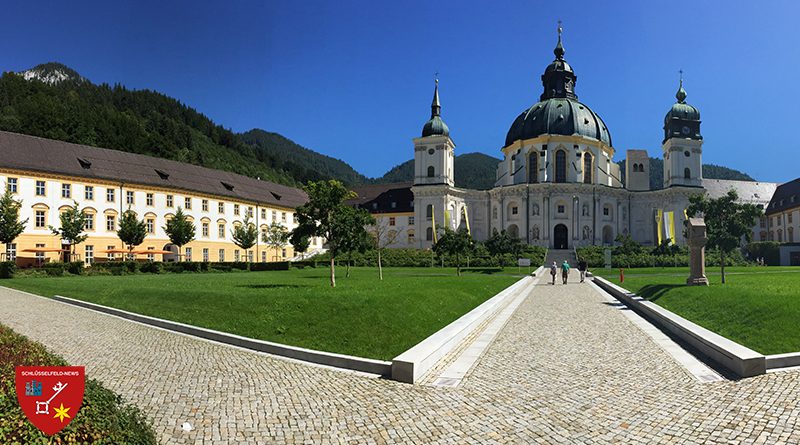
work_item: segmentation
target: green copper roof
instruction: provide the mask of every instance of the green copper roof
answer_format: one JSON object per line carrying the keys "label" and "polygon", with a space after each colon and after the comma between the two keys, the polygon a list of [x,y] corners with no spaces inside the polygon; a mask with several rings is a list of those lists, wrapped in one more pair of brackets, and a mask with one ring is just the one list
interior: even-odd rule
{"label": "green copper roof", "polygon": [[427,121],[422,130],[422,137],[437,135],[449,136],[449,128],[440,117],[441,113],[441,106],[438,91],[438,79],[435,80],[435,89],[431,107],[431,117],[429,121]]}

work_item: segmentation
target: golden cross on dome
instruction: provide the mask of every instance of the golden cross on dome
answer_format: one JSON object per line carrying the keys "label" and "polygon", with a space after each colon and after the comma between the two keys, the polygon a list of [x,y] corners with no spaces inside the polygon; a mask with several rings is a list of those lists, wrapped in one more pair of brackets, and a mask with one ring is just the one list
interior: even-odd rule
{"label": "golden cross on dome", "polygon": [[560,39],[563,30],[562,25],[562,21],[560,20],[558,20],[558,26],[557,31]]}

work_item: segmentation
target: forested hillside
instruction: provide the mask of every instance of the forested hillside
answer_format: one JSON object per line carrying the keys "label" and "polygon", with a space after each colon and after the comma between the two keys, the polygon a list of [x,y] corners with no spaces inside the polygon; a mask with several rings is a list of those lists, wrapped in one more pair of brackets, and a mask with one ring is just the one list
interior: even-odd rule
{"label": "forested hillside", "polygon": [[[712,164],[704,164],[702,167],[703,173],[703,177],[707,179],[722,179],[729,180],[756,181],[751,177],[743,172],[725,167]],[[663,160],[659,158],[650,157],[650,189],[654,190],[663,188]],[[620,166],[623,185],[625,180],[625,159],[617,162]]]}
{"label": "forested hillside", "polygon": [[[379,178],[371,179],[362,175],[345,162],[301,146],[279,134],[257,129],[239,135],[217,124],[203,114],[173,98],[151,90],[130,90],[121,85],[95,84],[67,66],[50,62],[20,73],[5,72],[0,79],[0,129],[53,139],[155,156],[233,172],[295,186],[311,180],[336,178],[351,186],[369,183],[404,182],[414,180],[413,159],[398,165]],[[488,189],[494,185],[498,159],[481,153],[467,153],[455,157],[455,183],[459,188]],[[750,176],[738,171],[715,165],[703,165],[705,178],[753,180]],[[651,185],[653,189],[661,188],[663,180],[661,159],[651,158]],[[624,175],[624,160],[619,162]]]}
{"label": "forested hillside", "polygon": [[[495,182],[497,165],[500,160],[491,156],[480,153],[466,153],[468,154],[457,155],[454,160],[455,184],[457,187],[483,190],[493,187]],[[414,161],[412,159],[394,167],[376,181],[380,183],[388,183],[412,181],[414,177]]]}
{"label": "forested hillside", "polygon": [[268,156],[282,161],[281,167],[299,182],[304,183],[310,180],[314,180],[336,178],[349,185],[362,184],[370,181],[368,178],[354,170],[350,165],[341,160],[315,152],[299,145],[279,134],[265,131],[260,129],[254,129],[240,135],[242,140]]}
{"label": "forested hillside", "polygon": [[120,85],[94,85],[63,65],[50,63],[19,74],[7,72],[0,77],[0,129],[71,142],[144,154],[235,172],[291,185],[298,184],[297,179],[283,168],[282,159],[244,143],[238,135],[216,124],[204,115],[174,99],[153,91],[145,90],[132,91]]}

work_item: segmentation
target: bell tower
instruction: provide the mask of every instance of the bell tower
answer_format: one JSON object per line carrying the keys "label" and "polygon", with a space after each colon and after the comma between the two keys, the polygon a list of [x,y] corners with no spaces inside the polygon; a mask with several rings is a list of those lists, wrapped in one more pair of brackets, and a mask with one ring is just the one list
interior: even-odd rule
{"label": "bell tower", "polygon": [[664,139],[662,145],[663,152],[664,178],[664,187],[681,186],[687,186],[702,187],[702,148],[703,140],[700,130],[700,112],[694,107],[686,103],[687,94],[683,87],[682,70],[679,88],[676,94],[677,101],[666,115],[664,122]]}
{"label": "bell tower", "polygon": [[441,107],[438,90],[438,77],[435,81],[435,87],[431,109],[431,117],[424,125],[421,137],[414,139],[415,155],[415,174],[414,185],[440,184],[454,186],[454,153],[455,145],[449,136],[449,128],[441,118]]}

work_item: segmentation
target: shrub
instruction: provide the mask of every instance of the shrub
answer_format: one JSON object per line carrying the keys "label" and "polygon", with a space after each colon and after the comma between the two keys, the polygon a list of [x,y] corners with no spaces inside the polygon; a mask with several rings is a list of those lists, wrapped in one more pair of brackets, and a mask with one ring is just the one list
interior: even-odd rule
{"label": "shrub", "polygon": [[312,260],[305,260],[303,261],[299,261],[291,262],[290,266],[292,267],[301,269],[307,267],[316,268],[317,266],[317,262]]}
{"label": "shrub", "polygon": [[779,243],[772,241],[766,241],[764,242],[753,242],[747,245],[746,250],[750,259],[754,260],[757,258],[764,258],[765,263],[770,266],[775,265],[780,265],[780,260]]}
{"label": "shrub", "polygon": [[84,262],[82,261],[77,261],[73,262],[70,262],[65,264],[66,271],[74,275],[79,275],[83,273],[84,269]]}
{"label": "shrub", "polygon": [[51,437],[46,436],[30,424],[17,402],[14,366],[66,366],[67,364],[61,357],[51,354],[40,344],[33,342],[0,324],[0,443],[121,443],[149,445],[157,443],[154,431],[146,418],[138,408],[124,403],[120,396],[102,386],[99,382],[93,379],[86,380],[82,406],[73,419],[62,431]]}
{"label": "shrub", "polygon": [[144,273],[149,273],[158,274],[162,272],[163,268],[163,263],[159,262],[148,262],[141,264],[139,270]]}
{"label": "shrub", "polygon": [[60,262],[54,262],[52,263],[45,263],[41,269],[45,271],[49,276],[63,276],[65,269],[65,264]]}
{"label": "shrub", "polygon": [[11,261],[0,262],[0,279],[4,279],[13,278],[16,268],[15,262]]}
{"label": "shrub", "polygon": [[289,261],[284,261],[280,262],[271,262],[251,263],[250,268],[251,271],[264,271],[285,270],[289,270],[290,266]]}

